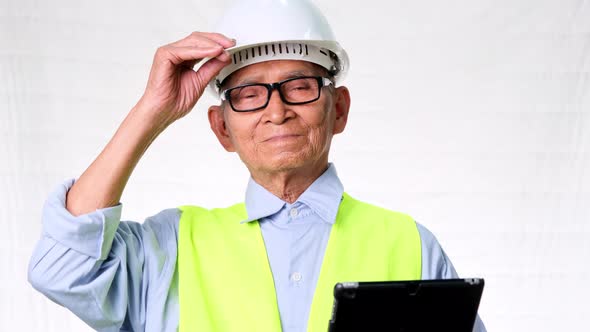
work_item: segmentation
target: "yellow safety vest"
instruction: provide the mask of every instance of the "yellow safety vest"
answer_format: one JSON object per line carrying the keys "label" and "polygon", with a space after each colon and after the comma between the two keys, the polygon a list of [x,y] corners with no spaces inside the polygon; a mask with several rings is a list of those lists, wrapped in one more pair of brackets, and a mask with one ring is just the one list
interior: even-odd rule
{"label": "yellow safety vest", "polygon": [[[210,210],[194,206],[179,207],[182,212],[179,224],[177,269],[179,281],[179,303],[180,307],[179,330],[185,332],[219,331],[224,332],[271,332],[282,331],[273,278],[267,256],[266,250],[258,222],[239,223],[247,218],[245,206],[242,202],[228,208]],[[409,216],[377,207],[354,199],[344,193],[335,222],[331,229],[308,320],[308,331],[323,332],[327,330],[333,303],[333,288],[336,282],[353,281],[414,280],[421,279],[421,245],[419,233],[415,223]]]}

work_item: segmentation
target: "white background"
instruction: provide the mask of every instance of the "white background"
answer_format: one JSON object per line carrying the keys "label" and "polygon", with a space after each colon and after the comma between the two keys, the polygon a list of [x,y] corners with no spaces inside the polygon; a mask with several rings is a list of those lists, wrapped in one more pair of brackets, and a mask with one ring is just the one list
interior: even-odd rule
{"label": "white background", "polygon": [[[317,0],[351,59],[351,71],[345,83],[352,93],[352,107],[347,131],[335,139],[331,157],[348,192],[355,197],[410,214],[435,233],[463,277],[480,276],[487,282],[479,312],[490,331],[581,331],[588,325],[590,282],[590,1],[580,0],[450,0],[361,1]],[[194,30],[207,30],[228,1],[60,1],[0,0],[0,331],[83,331],[90,330],[72,314],[35,292],[26,281],[27,262],[40,233],[40,212],[45,197],[60,181],[78,176],[98,154],[143,91],[154,51],[158,46],[180,39]],[[224,151],[210,132],[205,110],[214,99],[203,98],[190,115],[169,128],[152,146],[140,163],[124,193],[124,219],[141,220],[163,209],[190,203],[205,206],[224,206],[241,200],[249,176],[237,157]]]}

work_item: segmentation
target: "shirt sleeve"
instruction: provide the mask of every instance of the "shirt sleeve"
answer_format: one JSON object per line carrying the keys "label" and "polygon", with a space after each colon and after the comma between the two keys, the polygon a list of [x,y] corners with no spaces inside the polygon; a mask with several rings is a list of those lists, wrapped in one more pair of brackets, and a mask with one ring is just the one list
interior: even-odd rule
{"label": "shirt sleeve", "polygon": [[121,221],[122,204],[74,217],[65,207],[66,194],[75,181],[70,179],[58,187],[49,197],[44,205],[42,219],[42,235],[35,248],[29,263],[28,278],[33,287],[55,302],[66,307],[97,331],[141,331],[145,330],[148,292],[162,292],[162,286],[165,292],[172,282],[176,260],[177,228],[179,213],[176,209],[165,210],[141,223]]}
{"label": "shirt sleeve", "polygon": [[[450,279],[459,278],[458,274],[451,262],[434,235],[425,227],[418,223],[416,224],[421,238],[422,258],[422,279]],[[482,321],[478,315],[475,322],[473,332],[485,332],[487,331]]]}

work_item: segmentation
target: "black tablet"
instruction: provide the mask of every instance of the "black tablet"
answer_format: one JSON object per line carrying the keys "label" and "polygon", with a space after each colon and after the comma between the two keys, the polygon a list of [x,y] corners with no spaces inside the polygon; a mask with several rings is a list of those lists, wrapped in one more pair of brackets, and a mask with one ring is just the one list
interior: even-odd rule
{"label": "black tablet", "polygon": [[377,331],[432,332],[437,331],[472,332],[484,285],[484,279],[473,278],[471,279],[459,279],[371,282],[348,282],[336,284],[334,288],[334,302],[332,316],[329,325],[329,332],[358,331]]}

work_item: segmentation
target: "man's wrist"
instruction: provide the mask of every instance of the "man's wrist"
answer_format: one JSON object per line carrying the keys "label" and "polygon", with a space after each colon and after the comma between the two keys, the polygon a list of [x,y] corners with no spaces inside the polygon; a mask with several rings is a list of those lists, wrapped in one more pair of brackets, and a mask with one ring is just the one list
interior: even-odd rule
{"label": "man's wrist", "polygon": [[149,132],[158,135],[162,132],[175,121],[166,110],[164,110],[144,101],[145,100],[141,99],[132,109],[129,115],[129,119],[133,121],[138,121],[137,125],[142,127]]}

